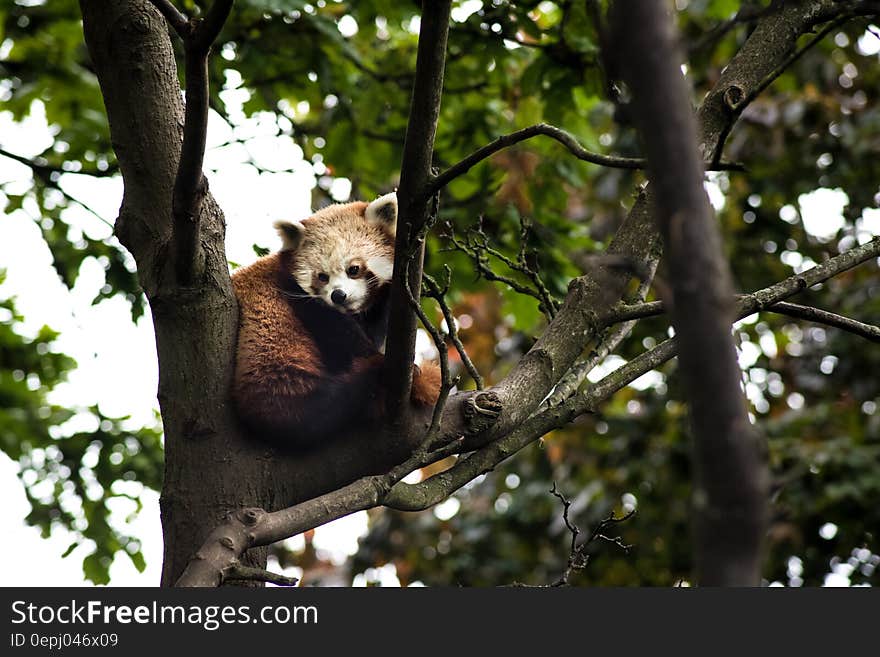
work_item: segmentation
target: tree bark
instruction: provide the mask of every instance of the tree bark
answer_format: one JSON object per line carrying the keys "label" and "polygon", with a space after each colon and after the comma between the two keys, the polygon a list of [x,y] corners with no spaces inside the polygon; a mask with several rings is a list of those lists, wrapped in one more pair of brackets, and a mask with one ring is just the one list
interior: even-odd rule
{"label": "tree bark", "polygon": [[[165,472],[161,503],[165,548],[162,585],[171,585],[210,527],[230,510],[252,499],[263,499],[272,492],[262,485],[261,459],[231,457],[243,450],[250,450],[237,429],[227,401],[237,325],[237,307],[232,294],[223,245],[225,227],[222,213],[210,196],[202,205],[201,238],[205,255],[205,277],[189,288],[178,288],[167,256],[172,232],[172,194],[182,139],[183,111],[175,61],[164,18],[144,0],[107,3],[100,0],[81,1],[86,41],[100,82],[125,191],[115,229],[120,241],[135,257],[142,286],[149,301],[155,328],[160,377],[158,395],[165,433]],[[259,563],[266,555],[256,555]]]}
{"label": "tree bark", "polygon": [[[162,494],[162,517],[166,549],[162,583],[172,585],[208,536],[232,512],[255,507],[273,512],[342,488],[366,475],[385,473],[406,459],[424,437],[431,415],[406,413],[394,430],[352,433],[307,454],[293,455],[265,445],[239,428],[228,401],[238,318],[223,247],[224,217],[209,193],[202,204],[198,237],[201,256],[196,278],[183,286],[172,269],[172,192],[180,154],[184,114],[174,58],[165,21],[147,0],[80,0],[87,42],[104,95],[113,141],[126,189],[116,229],[121,241],[133,253],[155,323],[160,371],[159,400],[165,425],[166,473]],[[453,438],[463,436],[462,449],[475,449],[495,440],[486,449],[506,450],[519,430],[600,329],[631,278],[631,272],[599,266],[596,271],[572,282],[566,300],[547,331],[504,381],[483,394],[460,393],[450,398],[444,410],[442,433]],[[742,109],[733,101],[759,87],[804,31],[847,4],[820,0],[813,3],[774,3],[700,109],[700,150],[710,159],[721,151],[725,135]],[[637,263],[656,258],[658,233],[649,211],[648,195],[642,193],[608,250],[609,255]],[[411,316],[400,333],[397,362],[399,396],[408,385]],[[245,554],[245,561],[263,568],[266,551],[264,547]],[[405,211],[417,226],[426,216],[424,206]],[[563,424],[579,410],[566,407],[558,411]],[[430,145],[429,135],[415,143]],[[432,15],[443,18],[442,6]]]}
{"label": "tree bark", "polygon": [[[383,473],[407,457],[427,427],[428,417],[414,416],[395,434],[351,434],[307,454],[293,455],[246,434],[236,420],[228,396],[233,373],[238,315],[225,257],[223,213],[209,193],[202,204],[199,239],[204,258],[203,275],[188,286],[179,286],[169,253],[172,234],[172,194],[181,148],[184,111],[167,22],[147,0],[81,0],[85,37],[101,87],[125,190],[115,230],[120,240],[136,259],[140,282],[149,301],[155,329],[160,375],[158,395],[165,433],[165,474],[161,502],[165,551],[161,584],[170,587],[212,530],[231,512],[256,506],[270,511],[288,507],[341,487],[365,475]],[[266,548],[258,548],[245,555],[246,563],[265,568]]]}
{"label": "tree bark", "polygon": [[[405,268],[408,274],[408,286],[417,301],[420,295],[425,242],[417,237],[430,219],[431,201],[427,192],[430,180],[435,137],[441,104],[451,4],[451,0],[427,0],[423,4],[416,69],[404,146],[398,195],[399,209],[394,268],[398,272]],[[395,276],[392,287],[386,358],[386,370],[389,382],[386,405],[389,416],[397,422],[405,418],[409,405],[417,322],[416,314],[410,304],[403,277]]]}
{"label": "tree bark", "polygon": [[757,585],[760,581],[763,536],[766,522],[767,473],[760,443],[750,424],[730,327],[734,317],[734,297],[729,268],[723,252],[720,235],[703,186],[704,174],[689,90],[680,69],[681,60],[673,25],[663,2],[657,0],[614,6],[614,42],[621,44],[621,68],[633,94],[633,110],[646,153],[656,216],[667,254],[672,294],[668,302],[679,345],[679,358],[693,432],[693,460],[696,480],[693,495],[696,532],[696,578],[701,585]]}

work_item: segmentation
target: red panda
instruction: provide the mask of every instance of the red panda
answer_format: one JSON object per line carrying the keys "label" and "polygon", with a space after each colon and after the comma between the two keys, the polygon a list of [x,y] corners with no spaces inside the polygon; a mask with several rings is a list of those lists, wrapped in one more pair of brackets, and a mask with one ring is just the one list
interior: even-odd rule
{"label": "red panda", "polygon": [[[309,447],[351,427],[380,420],[384,403],[382,375],[397,214],[397,196],[392,192],[373,201],[331,205],[300,222],[275,222],[283,243],[281,250],[233,273],[232,280],[240,311],[239,330],[232,397],[239,419],[258,435],[293,448]],[[417,405],[432,405],[439,395],[440,371],[433,363],[414,368],[411,401]]]}

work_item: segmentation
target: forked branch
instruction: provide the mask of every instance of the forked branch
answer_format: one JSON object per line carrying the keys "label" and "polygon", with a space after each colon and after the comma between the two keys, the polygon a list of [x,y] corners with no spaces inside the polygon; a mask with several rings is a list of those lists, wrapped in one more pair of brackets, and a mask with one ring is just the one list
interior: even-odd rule
{"label": "forked branch", "polygon": [[[675,354],[675,341],[667,341],[630,362],[584,392],[551,409],[536,414],[535,409],[582,352],[585,344],[601,330],[606,307],[622,297],[626,280],[614,280],[599,291],[592,276],[574,281],[549,330],[504,381],[480,396],[494,396],[501,414],[478,436],[477,451],[460,459],[454,468],[418,484],[404,484],[399,480],[426,458],[426,449],[420,448],[406,463],[383,476],[363,478],[338,490],[270,515],[259,509],[242,509],[212,533],[178,584],[214,585],[223,573],[215,568],[227,562],[230,554],[239,555],[252,546],[269,544],[353,512],[380,504],[409,509],[427,508],[546,432],[595,407],[603,399]],[[722,87],[734,79],[747,90],[761,80],[788,51],[788,44],[815,22],[815,13],[785,4],[786,15],[773,11],[761,19],[766,24],[726,69]],[[415,164],[421,181],[428,181],[438,100],[429,116],[419,113],[417,108],[432,104],[424,99],[437,97],[429,74],[421,77],[429,95],[414,95],[407,140],[411,157],[404,157],[404,164]],[[611,253],[638,258],[651,251],[654,238],[645,200],[641,199],[616,238]],[[395,292],[400,303],[398,309],[411,318],[389,332],[389,348],[400,348],[391,375],[410,375],[415,318],[403,284]],[[412,180],[408,192],[399,191],[405,249],[397,248],[398,255],[409,253],[409,237],[420,232],[431,210],[426,205],[403,203],[405,197],[430,199],[429,189]],[[736,119],[711,102],[701,115],[705,152],[713,154],[721,126]],[[422,21],[422,28],[434,27],[423,35],[442,33],[444,38],[425,41],[425,70],[438,65],[442,84],[442,61],[447,21]],[[460,395],[454,395],[447,406],[440,438],[451,442],[459,436],[449,434],[460,409]],[[426,12],[448,13],[449,2],[425,2]],[[787,288],[758,302],[771,303],[795,292]],[[408,399],[408,381],[398,392],[404,402]],[[767,33],[785,36],[775,41],[764,37]],[[417,285],[416,271],[411,271],[410,281]],[[803,280],[794,291],[808,287]],[[583,337],[572,341],[572,334]]]}
{"label": "forked branch", "polygon": [[[519,423],[514,429],[474,452],[460,458],[453,467],[416,484],[406,484],[401,481],[409,472],[434,462],[461,447],[456,438],[441,432],[437,437],[427,436],[409,459],[385,475],[365,477],[347,486],[292,507],[271,513],[258,509],[244,509],[229,516],[226,521],[212,532],[177,583],[178,586],[215,586],[222,581],[227,568],[249,548],[273,543],[358,511],[382,505],[401,510],[414,511],[426,509],[438,503],[479,475],[491,470],[504,460],[555,428],[566,425],[579,415],[593,411],[616,392],[644,374],[658,367],[676,355],[677,346],[674,338],[665,341],[628,362],[579,394],[572,396],[560,405],[542,411]],[[736,310],[738,318],[744,317],[764,308],[770,308],[784,299],[880,255],[880,237],[811,269],[739,299]]]}
{"label": "forked branch", "polygon": [[[784,302],[783,300],[801,291],[821,283],[880,255],[880,237],[876,237],[870,241],[835,256],[822,263],[761,290],[738,297],[736,307],[739,318],[763,310],[820,323],[849,331],[873,341],[878,340],[879,327],[814,307]],[[656,316],[666,312],[666,305],[659,300],[648,303],[618,306],[601,319],[606,324],[613,324],[651,316]]]}
{"label": "forked branch", "polygon": [[[532,226],[525,217],[520,217],[520,248],[516,259],[511,258],[493,246],[483,227],[482,215],[475,226],[467,230],[463,236],[457,236],[452,226],[447,224],[447,231],[444,236],[452,246],[449,250],[457,250],[468,256],[472,261],[477,275],[488,281],[503,283],[519,294],[532,297],[539,302],[539,309],[551,321],[560,305],[550,292],[543,281],[536,265],[530,264],[528,248],[528,241]],[[513,277],[499,273],[491,264],[490,256],[499,261],[509,269],[527,279],[531,286],[520,281]]]}
{"label": "forked branch", "polygon": [[423,274],[424,283],[426,290],[424,296],[432,298],[437,302],[446,323],[446,336],[454,345],[465,368],[478,390],[482,390],[484,386],[483,379],[467,352],[458,333],[457,323],[450,307],[446,300],[446,296],[451,280],[451,269],[446,265],[445,270],[446,279],[441,287],[435,279],[427,274]]}
{"label": "forked branch", "polygon": [[551,587],[567,586],[573,573],[585,569],[590,560],[589,547],[600,540],[617,546],[625,552],[629,551],[632,546],[624,543],[619,536],[610,536],[604,533],[606,529],[629,519],[636,513],[632,510],[618,518],[613,512],[597,524],[586,539],[578,543],[578,539],[581,533],[580,529],[573,522],[570,517],[571,502],[559,491],[555,482],[550,493],[563,504],[563,521],[570,535],[570,551],[565,570],[556,581],[550,584]]}
{"label": "forked branch", "polygon": [[208,58],[210,50],[231,11],[233,0],[214,0],[204,19],[188,19],[176,9],[169,0],[151,0],[152,4],[160,11],[183,42],[185,57],[185,93],[186,101],[183,139],[172,199],[173,224],[172,233],[172,249],[177,280],[180,285],[191,285],[197,277],[203,256],[200,251],[199,238],[201,206],[207,192],[207,182],[203,173],[203,165],[207,131],[209,99]]}
{"label": "forked branch", "polygon": [[[874,342],[880,342],[880,327],[862,322],[842,315],[811,306],[785,302],[778,302],[761,309],[774,313],[821,324],[849,332]],[[624,323],[647,317],[662,315],[666,310],[665,304],[659,300],[653,302],[621,306],[614,311],[611,321]],[[740,303],[755,304],[750,295],[740,296]]]}
{"label": "forked branch", "polygon": [[[630,169],[644,169],[646,164],[645,159],[609,155],[593,152],[584,148],[572,134],[558,127],[544,123],[539,123],[499,137],[492,142],[478,149],[436,176],[431,181],[427,191],[431,193],[435,193],[489,157],[500,151],[537,136],[545,136],[556,141],[562,145],[576,158],[582,161],[611,168]],[[715,170],[743,170],[742,165],[731,163],[713,163],[711,167]]]}
{"label": "forked branch", "polygon": [[[641,354],[583,391],[570,397],[563,402],[534,414],[510,432],[461,459],[451,468],[416,484],[397,483],[386,498],[385,505],[401,510],[414,511],[425,509],[437,504],[477,476],[494,468],[504,460],[550,431],[566,425],[580,415],[595,411],[598,406],[622,388],[676,356],[677,352],[676,338],[672,338]],[[738,299],[736,306],[736,318],[743,318],[762,309],[768,309],[787,298],[874,258],[880,257],[880,236],[870,242],[839,255],[813,268]]]}

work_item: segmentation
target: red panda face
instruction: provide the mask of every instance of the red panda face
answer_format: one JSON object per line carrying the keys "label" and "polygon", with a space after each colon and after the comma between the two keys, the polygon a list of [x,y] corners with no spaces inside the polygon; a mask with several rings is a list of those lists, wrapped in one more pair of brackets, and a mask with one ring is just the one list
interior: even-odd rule
{"label": "red panda face", "polygon": [[377,297],[379,290],[390,282],[393,268],[394,236],[397,214],[396,194],[391,193],[368,204],[360,202],[328,206],[302,222],[275,222],[284,243],[282,250],[291,252],[293,257],[289,259],[290,275],[306,293],[343,312],[358,313],[370,307]]}

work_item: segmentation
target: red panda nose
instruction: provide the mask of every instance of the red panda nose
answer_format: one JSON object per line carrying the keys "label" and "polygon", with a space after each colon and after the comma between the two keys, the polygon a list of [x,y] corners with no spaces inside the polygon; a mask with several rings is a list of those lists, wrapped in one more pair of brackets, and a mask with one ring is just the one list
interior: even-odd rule
{"label": "red panda nose", "polygon": [[332,291],[331,295],[331,299],[333,303],[338,305],[342,305],[346,302],[347,294],[341,289],[337,288]]}

